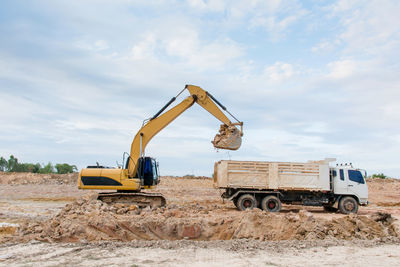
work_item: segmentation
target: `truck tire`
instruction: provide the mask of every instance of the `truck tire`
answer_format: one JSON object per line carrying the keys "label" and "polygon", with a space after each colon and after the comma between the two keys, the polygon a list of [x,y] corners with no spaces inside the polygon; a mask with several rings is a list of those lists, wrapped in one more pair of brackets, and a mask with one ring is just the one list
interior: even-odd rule
{"label": "truck tire", "polygon": [[253,195],[247,194],[243,194],[245,195],[241,195],[237,200],[236,204],[238,209],[242,211],[246,210],[247,209],[253,209],[257,207],[257,203],[256,199]]}
{"label": "truck tire", "polygon": [[339,203],[339,208],[340,212],[346,214],[353,213],[357,213],[358,209],[358,204],[356,200],[353,197],[348,196],[341,198],[341,199]]}
{"label": "truck tire", "polygon": [[280,199],[275,196],[270,195],[263,198],[261,202],[261,206],[262,210],[270,212],[279,212],[281,209],[282,205]]}

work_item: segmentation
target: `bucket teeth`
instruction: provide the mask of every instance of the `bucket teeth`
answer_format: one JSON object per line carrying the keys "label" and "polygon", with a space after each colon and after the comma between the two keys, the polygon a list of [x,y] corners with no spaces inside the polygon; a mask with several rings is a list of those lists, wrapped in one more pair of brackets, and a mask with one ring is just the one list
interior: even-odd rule
{"label": "bucket teeth", "polygon": [[219,132],[214,138],[212,142],[215,148],[231,150],[236,150],[240,148],[241,144],[241,134],[239,130],[234,126],[230,126],[223,124],[220,127]]}

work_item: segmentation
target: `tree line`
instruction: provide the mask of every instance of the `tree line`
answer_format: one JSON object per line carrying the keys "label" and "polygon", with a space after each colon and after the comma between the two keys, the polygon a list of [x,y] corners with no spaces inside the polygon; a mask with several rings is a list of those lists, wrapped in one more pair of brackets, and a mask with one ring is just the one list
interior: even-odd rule
{"label": "tree line", "polygon": [[11,155],[7,161],[4,157],[0,157],[0,171],[5,172],[23,172],[40,173],[44,174],[53,173],[61,174],[72,173],[78,170],[75,165],[70,165],[66,163],[58,164],[54,165],[50,162],[46,164],[35,163],[20,163],[17,158]]}

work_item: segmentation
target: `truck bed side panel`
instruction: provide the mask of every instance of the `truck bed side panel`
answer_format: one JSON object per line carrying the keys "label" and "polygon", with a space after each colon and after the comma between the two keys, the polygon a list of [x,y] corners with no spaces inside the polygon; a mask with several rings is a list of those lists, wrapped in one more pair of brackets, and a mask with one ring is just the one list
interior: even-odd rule
{"label": "truck bed side panel", "polygon": [[258,163],[253,162],[235,161],[221,161],[216,163],[216,169],[215,173],[217,174],[215,181],[218,183],[216,187],[233,188],[239,188],[245,186],[249,188],[268,188],[269,163],[260,162]]}
{"label": "truck bed side panel", "polygon": [[220,188],[244,188],[267,189],[296,190],[304,190],[321,191],[330,189],[329,178],[329,165],[317,162],[300,163],[288,162],[268,162],[246,161],[220,161],[215,164],[215,187]]}
{"label": "truck bed side panel", "polygon": [[299,190],[322,190],[322,186],[319,174],[319,164],[311,163],[278,163],[279,181],[279,189],[285,189],[292,190],[290,189]]}

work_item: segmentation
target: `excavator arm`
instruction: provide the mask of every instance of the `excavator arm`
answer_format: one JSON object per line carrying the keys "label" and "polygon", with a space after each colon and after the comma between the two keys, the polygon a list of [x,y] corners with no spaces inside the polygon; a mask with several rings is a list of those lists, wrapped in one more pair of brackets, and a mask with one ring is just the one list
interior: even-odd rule
{"label": "excavator arm", "polygon": [[[241,143],[242,129],[243,123],[239,121],[228,112],[224,106],[220,103],[209,93],[197,86],[191,85],[186,85],[184,90],[179,93],[178,96],[186,89],[189,91],[190,95],[177,105],[166,112],[162,113],[169,105],[176,100],[176,97],[172,98],[158,113],[145,123],[136,135],[131,145],[131,149],[128,166],[128,177],[135,177],[138,169],[138,159],[142,156],[147,145],[154,136],[195,103],[197,103],[223,123],[221,126],[220,131],[214,139],[213,143],[214,147],[223,149],[236,150],[240,147]],[[231,122],[221,109],[229,113],[232,117],[236,119],[236,123]],[[234,126],[240,126],[240,130],[239,130]]]}

